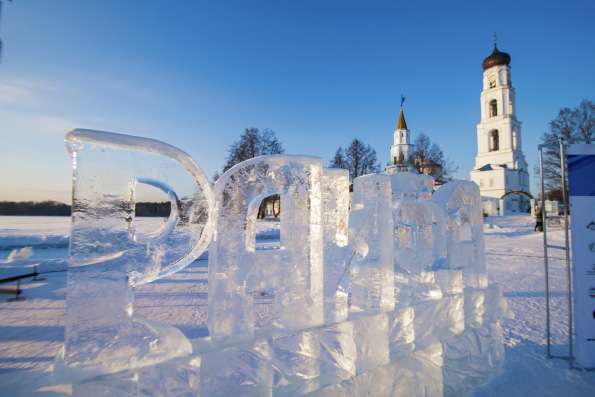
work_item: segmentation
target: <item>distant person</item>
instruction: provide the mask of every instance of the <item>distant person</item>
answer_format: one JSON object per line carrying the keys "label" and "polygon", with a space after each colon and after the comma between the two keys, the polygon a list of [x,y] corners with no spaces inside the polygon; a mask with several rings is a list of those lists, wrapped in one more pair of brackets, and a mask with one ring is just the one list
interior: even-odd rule
{"label": "distant person", "polygon": [[536,223],[534,228],[534,232],[535,231],[543,232],[543,220],[541,207],[537,207],[536,210],[535,214],[536,218]]}

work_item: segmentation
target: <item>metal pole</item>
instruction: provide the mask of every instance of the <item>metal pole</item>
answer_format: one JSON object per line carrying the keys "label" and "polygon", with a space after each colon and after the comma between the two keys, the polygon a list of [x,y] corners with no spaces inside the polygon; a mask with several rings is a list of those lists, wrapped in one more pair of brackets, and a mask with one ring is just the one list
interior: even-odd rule
{"label": "metal pole", "polygon": [[541,212],[543,227],[543,240],[544,258],[545,280],[546,315],[546,330],[547,352],[547,358],[551,358],[550,315],[549,269],[547,242],[547,220],[545,208],[545,193],[544,180],[543,157],[543,148],[540,144],[538,148],[539,152],[540,185],[541,183]]}
{"label": "metal pole", "polygon": [[565,244],[566,248],[565,252],[565,256],[567,268],[568,296],[568,322],[569,344],[569,364],[572,369],[574,358],[573,353],[573,327],[572,286],[572,267],[570,259],[569,228],[568,207],[569,209],[566,173],[566,161],[565,146],[563,141],[560,137],[559,141],[560,149],[560,158],[562,182],[562,191],[564,206],[564,217],[565,239]]}

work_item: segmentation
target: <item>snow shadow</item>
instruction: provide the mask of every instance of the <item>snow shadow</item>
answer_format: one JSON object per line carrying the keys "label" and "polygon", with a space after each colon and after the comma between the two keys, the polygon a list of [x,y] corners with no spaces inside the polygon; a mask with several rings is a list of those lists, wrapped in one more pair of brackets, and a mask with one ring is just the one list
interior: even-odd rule
{"label": "snow shadow", "polygon": [[37,341],[62,342],[64,341],[64,326],[0,326],[0,335],[2,335],[2,341],[29,341],[33,342]]}
{"label": "snow shadow", "polygon": [[[496,377],[490,382],[476,389],[471,397],[526,397],[530,389],[531,395],[543,397],[579,397],[595,395],[595,378],[592,373],[582,372],[578,370],[569,370],[567,361],[563,360],[546,358],[546,346],[525,340],[513,347],[506,346],[506,361],[501,375]],[[557,350],[565,347],[563,346],[553,345]]]}
{"label": "snow shadow", "polygon": [[[509,291],[503,293],[504,297],[509,298],[545,298],[545,291]],[[552,298],[567,298],[567,292],[563,291],[550,291],[549,295]]]}

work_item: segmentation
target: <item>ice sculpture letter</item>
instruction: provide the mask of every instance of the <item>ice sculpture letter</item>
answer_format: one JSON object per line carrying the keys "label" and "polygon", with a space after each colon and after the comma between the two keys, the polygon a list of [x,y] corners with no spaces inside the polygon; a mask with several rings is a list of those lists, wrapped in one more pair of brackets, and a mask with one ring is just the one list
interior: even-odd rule
{"label": "ice sculpture letter", "polygon": [[481,199],[478,186],[474,182],[462,181],[452,181],[441,187],[432,197],[432,201],[439,205],[445,212],[447,220],[447,245],[448,267],[452,269],[457,269],[462,271],[466,287],[479,288],[487,288],[486,268],[484,256],[483,227],[483,222],[481,210]]}
{"label": "ice sculpture letter", "polygon": [[325,324],[344,321],[348,318],[348,290],[349,286],[345,284],[347,268],[347,262],[351,255],[348,244],[348,227],[350,195],[349,190],[349,171],[342,169],[325,169],[323,173],[322,200],[322,214],[324,249],[324,284],[325,306]]}
{"label": "ice sculpture letter", "polygon": [[[261,291],[268,291],[274,302],[272,328],[294,330],[303,329],[323,323],[323,251],[321,209],[321,192],[322,164],[320,159],[312,157],[270,155],[247,160],[233,167],[221,176],[215,186],[217,228],[209,252],[209,303],[208,322],[210,334],[213,339],[237,336],[249,337],[253,335],[255,326],[253,297]],[[263,199],[277,193],[280,197],[282,213],[280,223],[280,250],[257,250],[255,246],[256,231],[255,227],[259,206]]]}
{"label": "ice sculpture letter", "polygon": [[391,183],[389,175],[371,174],[358,177],[354,181],[353,200],[349,223],[349,233],[350,243],[353,247],[354,255],[351,263],[352,271],[351,312],[385,312],[390,311],[395,307],[393,273],[393,246],[392,242],[393,222],[391,200]]}
{"label": "ice sculpture letter", "polygon": [[[448,182],[434,193],[433,177],[404,172],[393,175],[373,174],[354,178],[350,209],[349,175],[347,170],[324,169],[319,157],[266,155],[239,163],[223,174],[212,190],[203,173],[187,154],[169,145],[154,140],[91,130],[75,130],[65,137],[73,162],[73,198],[71,244],[66,304],[66,339],[63,362],[58,359],[55,373],[64,372],[75,396],[98,395],[231,395],[355,395],[460,396],[498,371],[504,357],[500,320],[508,311],[499,286],[487,284],[479,190],[472,182]],[[198,258],[208,245],[208,335],[192,339],[192,343],[175,327],[142,319],[133,313],[134,287],[172,274]],[[165,220],[135,218],[141,189],[170,212]],[[271,196],[280,197],[280,223],[258,222],[260,205]],[[280,238],[265,241],[256,235],[264,225],[274,237],[279,226]]]}
{"label": "ice sculpture letter", "polygon": [[[500,319],[507,315],[508,310],[500,287],[494,284],[488,285],[484,254],[483,225],[481,210],[481,199],[479,189],[475,183],[466,181],[451,181],[442,186],[432,197],[432,201],[439,205],[445,213],[447,221],[447,245],[448,267],[450,272],[461,272],[464,284],[464,332],[443,340],[444,382],[445,395],[466,395],[478,379],[485,382],[494,374],[503,363],[504,355],[503,339]],[[457,296],[452,294],[451,300]]]}
{"label": "ice sculpture letter", "polygon": [[[64,355],[65,368],[83,378],[152,364],[191,352],[190,344],[178,329],[161,324],[156,325],[133,315],[133,286],[154,280],[178,271],[199,257],[211,240],[214,206],[211,188],[202,171],[188,155],[175,147],[155,140],[106,132],[86,130],[74,130],[66,135],[66,143],[72,158],[73,183],[72,223],[66,307],[66,339]],[[150,186],[156,194],[166,195],[170,205],[170,215],[166,222],[157,223],[151,233],[141,233],[135,218],[135,193],[139,184]]]}
{"label": "ice sculpture letter", "polygon": [[[409,277],[415,277],[426,271],[437,270],[444,265],[446,255],[445,234],[445,223],[444,214],[441,208],[426,197],[423,188],[428,184],[433,185],[433,180],[429,181],[427,176],[422,176],[409,173],[400,173],[391,176],[392,181],[395,230],[394,235],[394,260],[395,269]],[[416,183],[411,183],[411,178]],[[431,186],[429,190],[431,195]]]}

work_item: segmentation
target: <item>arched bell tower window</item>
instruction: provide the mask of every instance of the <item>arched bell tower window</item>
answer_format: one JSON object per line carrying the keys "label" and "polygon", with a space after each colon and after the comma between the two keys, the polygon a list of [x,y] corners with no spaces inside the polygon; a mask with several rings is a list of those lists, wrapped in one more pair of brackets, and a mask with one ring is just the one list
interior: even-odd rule
{"label": "arched bell tower window", "polygon": [[489,151],[498,151],[499,149],[499,134],[498,130],[493,130],[491,131],[490,131],[488,136],[489,140]]}
{"label": "arched bell tower window", "polygon": [[513,130],[512,133],[512,142],[513,150],[519,149],[518,148],[518,135],[516,130]]}
{"label": "arched bell tower window", "polygon": [[489,111],[490,117],[494,117],[497,116],[497,100],[494,99],[490,101],[489,106]]}

